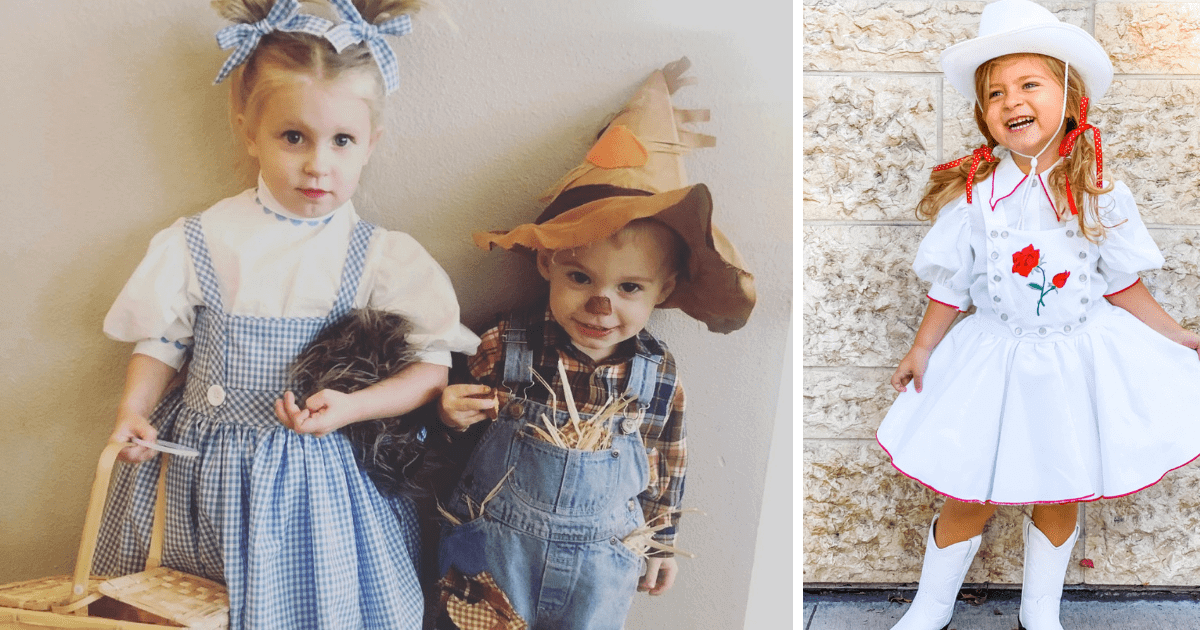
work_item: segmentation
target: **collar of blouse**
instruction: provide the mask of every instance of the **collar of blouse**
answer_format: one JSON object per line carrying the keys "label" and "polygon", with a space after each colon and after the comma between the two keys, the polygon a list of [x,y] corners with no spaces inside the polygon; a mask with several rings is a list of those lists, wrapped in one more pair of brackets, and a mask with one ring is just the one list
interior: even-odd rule
{"label": "collar of blouse", "polygon": [[1057,215],[1057,210],[1054,205],[1053,198],[1047,187],[1047,180],[1049,172],[1058,164],[1057,160],[1052,166],[1041,173],[1036,175],[1024,173],[1016,164],[1010,156],[1006,156],[994,170],[988,188],[988,205],[993,212],[1000,201],[1021,193],[1022,184],[1035,188],[1030,193],[1045,197]]}

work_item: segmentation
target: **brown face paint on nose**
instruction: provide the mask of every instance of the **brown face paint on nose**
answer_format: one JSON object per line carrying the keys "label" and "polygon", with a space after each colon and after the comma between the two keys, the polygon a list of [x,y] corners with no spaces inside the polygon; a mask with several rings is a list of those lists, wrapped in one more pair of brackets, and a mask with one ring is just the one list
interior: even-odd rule
{"label": "brown face paint on nose", "polygon": [[588,313],[594,315],[611,315],[611,304],[608,297],[594,296],[587,301],[585,308]]}

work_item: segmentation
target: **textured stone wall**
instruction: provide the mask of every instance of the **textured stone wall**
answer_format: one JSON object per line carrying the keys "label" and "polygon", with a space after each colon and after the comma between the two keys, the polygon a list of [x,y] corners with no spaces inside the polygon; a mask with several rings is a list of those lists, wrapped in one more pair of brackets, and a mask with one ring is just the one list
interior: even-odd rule
{"label": "textured stone wall", "polygon": [[[975,36],[984,1],[804,0],[803,9],[804,414],[804,582],[809,583],[892,583],[918,580],[926,530],[942,499],[894,470],[872,437],[895,395],[886,381],[910,345],[925,307],[926,286],[911,271],[913,255],[928,226],[915,220],[913,211],[931,167],[967,153],[982,140],[969,114],[969,103],[941,78],[936,59],[945,46]],[[1133,192],[1153,236],[1167,258],[1164,268],[1142,276],[1153,294],[1184,326],[1200,329],[1200,31],[1200,2],[1099,1],[1042,2],[1062,20],[1090,31],[1111,55],[1117,74],[1109,93],[1094,106],[1089,119],[1103,130],[1106,178],[1124,180]],[[1075,560],[1091,558],[1094,569],[1072,562],[1067,583],[1103,585],[1199,585],[1200,570],[1200,464],[1174,472],[1152,488],[1126,498],[1085,504],[1081,521],[1083,542],[1076,547]],[[981,550],[966,581],[1019,584],[1022,564],[1021,508],[1000,508],[988,527]]]}

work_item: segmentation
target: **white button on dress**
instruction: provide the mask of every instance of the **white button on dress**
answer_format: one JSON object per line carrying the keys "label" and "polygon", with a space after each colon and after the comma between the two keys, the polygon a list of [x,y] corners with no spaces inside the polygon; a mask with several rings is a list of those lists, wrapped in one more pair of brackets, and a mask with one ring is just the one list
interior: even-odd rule
{"label": "white button on dress", "polygon": [[226,393],[223,387],[218,384],[212,384],[207,391],[207,400],[209,404],[215,407],[220,406],[226,400]]}

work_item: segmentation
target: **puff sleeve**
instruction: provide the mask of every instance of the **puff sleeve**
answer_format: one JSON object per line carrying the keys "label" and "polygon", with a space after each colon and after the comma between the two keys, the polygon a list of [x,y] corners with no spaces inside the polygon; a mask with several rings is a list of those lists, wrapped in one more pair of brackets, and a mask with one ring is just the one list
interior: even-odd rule
{"label": "puff sleeve", "polygon": [[372,241],[367,256],[368,276],[364,278],[366,287],[360,287],[360,297],[366,290],[366,306],[404,315],[413,326],[408,342],[423,349],[418,354],[422,361],[450,367],[450,352],[474,354],[480,339],[460,323],[460,310],[454,290],[447,274],[419,243],[406,233],[381,230]]}
{"label": "puff sleeve", "polygon": [[1138,272],[1159,268],[1164,262],[1164,258],[1141,218],[1132,194],[1123,182],[1115,182],[1113,190],[1099,198],[1100,220],[1107,230],[1098,247],[1099,255],[1097,271],[1108,284],[1104,294],[1109,295],[1125,289],[1138,281]]}
{"label": "puff sleeve", "polygon": [[963,196],[940,210],[938,217],[922,241],[912,267],[920,279],[932,283],[928,295],[929,299],[954,307],[963,312],[972,304],[970,292],[974,254],[971,244],[971,227],[968,213],[970,209]]}
{"label": "puff sleeve", "polygon": [[104,319],[103,331],[108,337],[117,341],[136,342],[134,353],[149,355],[176,369],[183,365],[192,342],[195,306],[203,302],[198,289],[190,280],[194,275],[185,237],[183,218],[154,236],[143,259],[125,285]]}

